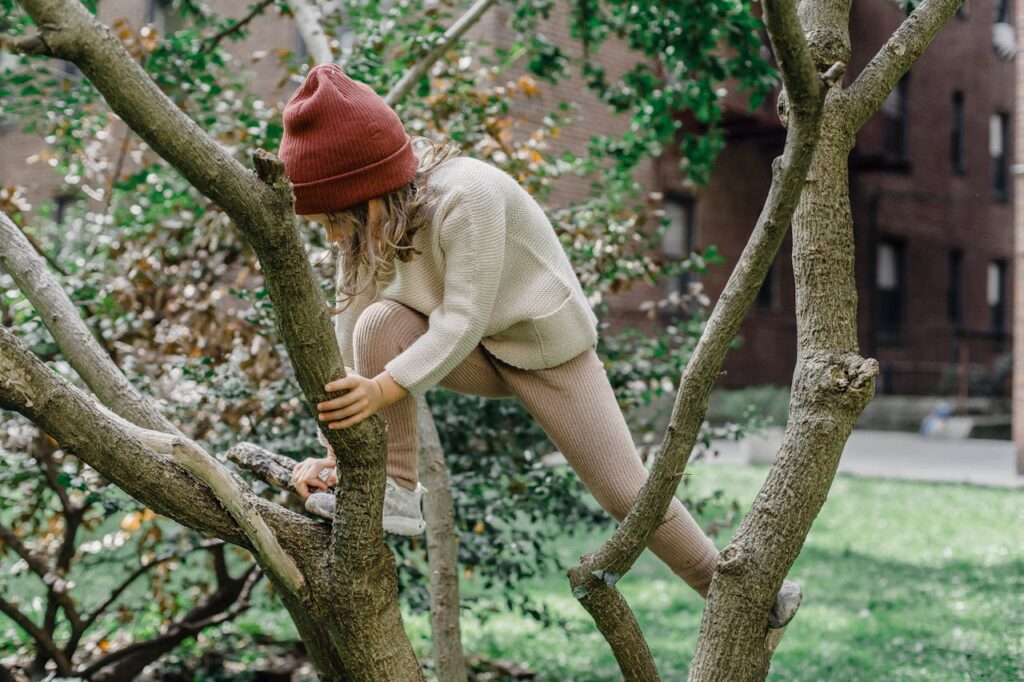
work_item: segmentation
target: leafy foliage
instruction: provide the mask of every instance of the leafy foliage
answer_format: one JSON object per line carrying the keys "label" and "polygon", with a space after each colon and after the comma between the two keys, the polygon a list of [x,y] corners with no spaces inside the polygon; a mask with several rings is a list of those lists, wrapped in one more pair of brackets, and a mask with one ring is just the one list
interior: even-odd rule
{"label": "leafy foliage", "polygon": [[[321,454],[313,424],[277,334],[267,293],[251,252],[228,219],[113,116],[99,94],[75,68],[49,60],[21,57],[8,60],[0,78],[0,115],[45,142],[32,160],[49,165],[61,180],[61,200],[32,207],[20,186],[0,187],[0,206],[38,242],[96,334],[132,382],[159,401],[168,416],[215,453],[244,438],[298,459]],[[645,193],[632,177],[638,163],[678,145],[684,176],[703,183],[722,144],[720,129],[726,82],[748,92],[755,107],[773,83],[771,69],[761,56],[760,25],[746,0],[715,0],[709,3],[574,2],[570,16],[572,36],[584,43],[581,59],[545,37],[541,22],[554,8],[549,0],[505,2],[511,32],[502,46],[477,36],[451,47],[396,109],[411,134],[452,138],[470,154],[504,169],[544,204],[557,178],[574,173],[591,178],[590,194],[580,202],[547,212],[599,317],[608,318],[610,295],[721,262],[714,247],[679,262],[666,262],[656,254],[668,222],[658,209],[661,196]],[[539,618],[547,616],[515,588],[553,562],[551,529],[590,529],[611,523],[610,517],[586,502],[582,484],[569,470],[544,464],[552,445],[517,400],[485,400],[436,388],[429,398],[451,467],[463,569],[490,591],[491,604],[476,596],[481,613],[502,602]],[[116,17],[110,28],[172,100],[246,166],[256,148],[278,149],[285,93],[274,86],[298,84],[309,60],[289,47],[268,46],[245,56],[231,47],[251,26],[192,0],[172,2],[166,35],[132,17]],[[373,1],[326,13],[323,26],[332,39],[350,31],[352,47],[337,54],[349,74],[384,93],[428,51],[465,8],[461,2]],[[649,448],[659,435],[644,409],[674,394],[678,378],[703,327],[702,300],[698,295],[648,303],[648,313],[683,305],[676,322],[648,335],[632,330],[613,335],[604,322],[598,350],[637,440]],[[170,543],[196,543],[191,534],[154,519],[69,456],[59,453],[62,485],[89,498],[97,534],[118,518],[146,519],[134,533],[151,541],[111,552],[103,564],[129,567]],[[575,66],[601,102],[630,120],[625,134],[592,136],[584,156],[548,150],[580,112],[577,101],[560,101],[528,132],[515,112],[550,86],[568,78]],[[26,300],[0,274],[0,319],[71,381],[78,382]],[[403,597],[414,608],[425,605],[424,552],[420,542],[391,539],[399,555]],[[11,446],[5,482],[15,486],[14,503],[30,499],[39,484],[35,462]],[[602,41],[615,37],[636,52],[637,64],[612,78],[596,58]],[[329,301],[333,263],[321,232],[304,223],[301,227]],[[25,517],[0,511],[25,536],[43,543],[54,509],[41,504]],[[153,597],[133,620],[136,638],[150,636],[174,614]],[[5,33],[22,36],[35,30],[13,0],[0,0]],[[148,595],[174,595],[174,609],[184,609],[196,583],[150,583]],[[280,18],[290,13],[285,1],[247,8]],[[0,414],[0,431],[25,428],[19,418]],[[247,77],[258,68],[262,82]]]}

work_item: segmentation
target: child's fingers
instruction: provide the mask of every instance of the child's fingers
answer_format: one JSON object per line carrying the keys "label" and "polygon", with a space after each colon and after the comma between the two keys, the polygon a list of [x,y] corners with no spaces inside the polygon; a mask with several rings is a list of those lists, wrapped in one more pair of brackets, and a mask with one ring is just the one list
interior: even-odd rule
{"label": "child's fingers", "polygon": [[322,421],[336,421],[363,411],[367,405],[366,401],[359,402],[348,406],[343,409],[330,412],[321,412],[318,418]]}
{"label": "child's fingers", "polygon": [[332,429],[343,429],[365,419],[368,415],[367,411],[362,411],[357,414],[347,419],[339,421],[331,422],[328,426]]}
{"label": "child's fingers", "polygon": [[325,410],[341,408],[363,398],[362,392],[351,391],[343,395],[317,404],[317,409],[322,412]]}
{"label": "child's fingers", "polygon": [[358,385],[358,377],[352,374],[346,375],[348,376],[333,380],[325,385],[325,390],[330,391],[344,390]]}

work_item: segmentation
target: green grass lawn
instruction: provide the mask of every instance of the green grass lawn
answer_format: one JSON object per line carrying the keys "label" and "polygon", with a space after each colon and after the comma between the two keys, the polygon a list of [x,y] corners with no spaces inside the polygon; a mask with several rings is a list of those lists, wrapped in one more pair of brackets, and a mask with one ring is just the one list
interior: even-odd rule
{"label": "green grass lawn", "polygon": [[[860,478],[840,474],[789,576],[803,585],[804,601],[774,658],[769,679],[811,681],[949,680],[1024,681],[1024,491]],[[609,681],[621,679],[612,655],[588,616],[569,593],[564,571],[583,553],[597,547],[604,533],[567,537],[557,545],[561,568],[525,586],[533,598],[547,604],[566,625],[547,629],[522,616],[501,612],[484,621],[464,611],[463,632],[467,651],[491,659],[506,659],[527,665],[546,681]],[[704,601],[648,551],[619,585],[635,610],[665,681],[684,680],[699,628]],[[694,497],[722,489],[746,511],[767,472],[768,468],[697,463],[687,468]],[[262,599],[232,627],[283,642],[296,638],[287,613]],[[426,614],[405,615],[417,654],[429,659],[429,623]],[[13,624],[0,618],[0,653],[22,635]],[[195,661],[208,645],[191,641],[175,653],[186,661]],[[99,599],[109,586],[81,583],[78,595]],[[33,593],[26,578],[6,586],[29,600]],[[479,581],[463,580],[465,594],[481,593]],[[734,529],[714,539],[721,549]]]}
{"label": "green grass lawn", "polygon": [[[986,680],[997,681],[1024,680],[1024,491],[860,478],[839,474],[789,577],[802,584],[804,600],[773,660],[770,680]],[[550,605],[567,623],[566,628],[543,628],[526,618],[505,614],[481,622],[466,613],[462,626],[467,651],[526,663],[544,680],[591,681],[621,679],[611,653],[583,609],[570,597],[563,571],[529,584],[530,594]],[[684,680],[695,645],[704,601],[648,551],[619,585],[635,611],[665,680]],[[768,468],[695,463],[688,468],[695,492],[706,493],[722,487],[747,510]],[[560,545],[561,564],[567,569],[581,553],[596,548],[600,533],[587,538],[571,538]],[[418,652],[429,657],[429,627],[426,616],[411,616],[408,622]],[[722,548],[734,528],[715,539]]]}

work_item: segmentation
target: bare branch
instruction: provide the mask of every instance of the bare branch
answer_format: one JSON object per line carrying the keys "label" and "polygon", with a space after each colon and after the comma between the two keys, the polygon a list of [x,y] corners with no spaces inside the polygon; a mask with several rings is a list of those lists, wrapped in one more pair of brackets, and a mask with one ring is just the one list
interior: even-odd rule
{"label": "bare branch", "polygon": [[131,384],[89,330],[63,288],[50,272],[25,235],[4,212],[0,212],[0,264],[12,277],[26,298],[30,301],[70,364],[102,401],[125,419],[146,427],[177,434],[179,430],[157,410],[154,404]]}
{"label": "bare branch", "polygon": [[[150,508],[204,534],[218,537],[246,548],[252,548],[248,539],[207,486],[199,482],[169,457],[153,451],[121,426],[124,420],[113,421],[110,410],[102,409],[95,400],[45,366],[6,328],[0,326],[0,409],[14,409],[36,424],[60,443],[63,449],[95,469],[116,485]],[[321,525],[264,500],[246,491],[247,495],[279,537],[287,538],[293,550],[292,556],[303,557],[299,547],[304,547],[307,540],[326,544],[326,536]]]}
{"label": "bare branch", "polygon": [[[37,575],[46,587],[48,599],[53,606],[48,606],[46,621],[50,621],[56,614],[56,606],[59,605],[64,612],[73,630],[81,629],[82,625],[82,619],[70,595],[67,591],[65,582],[60,572],[51,571],[45,560],[32,552],[21,541],[11,528],[0,523],[0,539],[25,561],[31,571]],[[50,627],[44,627],[43,631],[48,631]]]}
{"label": "bare branch", "polygon": [[151,569],[161,564],[187,556],[200,549],[206,549],[218,546],[223,546],[223,541],[217,540],[208,540],[196,547],[191,547],[187,549],[169,552],[155,558],[141,565],[131,572],[110,594],[107,599],[86,616],[83,621],[83,630],[91,626],[120,596],[132,583]]}
{"label": "bare branch", "polygon": [[821,107],[821,95],[822,79],[816,68],[807,43],[804,38],[793,0],[763,0],[762,4],[765,24],[779,68],[786,94],[792,108],[800,115],[806,118],[815,116],[815,110]]}
{"label": "bare branch", "polygon": [[864,68],[844,94],[847,111],[847,123],[852,133],[856,132],[879,108],[901,78],[919,58],[941,28],[956,12],[965,0],[923,0],[911,13]]}
{"label": "bare branch", "polygon": [[280,546],[275,536],[250,502],[251,492],[245,489],[244,483],[230,472],[195,441],[183,435],[174,435],[139,427],[97,404],[98,409],[107,412],[107,416],[126,431],[158,453],[171,456],[195,477],[207,484],[242,529],[264,563],[278,579],[296,594],[301,594],[305,587],[305,579],[293,560]]}
{"label": "bare branch", "polygon": [[472,26],[495,4],[495,0],[477,0],[438,40],[434,47],[410,69],[406,72],[398,82],[387,94],[384,98],[387,103],[393,107],[405,97],[413,88],[419,79],[423,77],[440,57],[459,40],[464,33]]}
{"label": "bare branch", "polygon": [[17,605],[0,597],[0,611],[6,615],[27,633],[47,656],[54,661],[61,676],[70,677],[73,673],[72,665],[56,645],[51,637],[29,618],[18,609]]}
{"label": "bare branch", "polygon": [[0,35],[0,51],[6,51],[19,54],[49,56],[53,56],[39,34],[28,36],[20,36]]}
{"label": "bare branch", "polygon": [[90,679],[99,671],[116,665],[119,670],[110,674],[111,679],[134,679],[136,674],[127,674],[126,667],[135,672],[141,671],[146,665],[204,629],[230,621],[250,608],[249,597],[254,586],[263,575],[254,564],[241,578],[222,586],[204,602],[193,608],[179,620],[175,622],[161,635],[131,644],[100,659],[79,673],[80,678]]}
{"label": "bare branch", "polygon": [[30,247],[23,235],[4,214],[0,213],[0,264],[12,274],[21,289],[37,309],[74,367],[101,397],[143,424],[152,425],[160,431],[145,429],[110,411],[109,417],[137,438],[162,454],[172,455],[194,476],[208,484],[235,519],[276,576],[292,590],[301,590],[304,584],[303,576],[289,556],[283,552],[266,524],[245,501],[246,497],[239,484],[219,462],[183,434],[156,410],[155,406],[131,385],[98,344],[65,294]]}
{"label": "bare branch", "polygon": [[250,8],[250,11],[245,16],[226,27],[219,32],[208,39],[202,50],[204,52],[209,52],[216,48],[219,43],[229,36],[238,32],[245,28],[253,19],[262,14],[265,9],[275,1],[273,0],[261,0]]}
{"label": "bare branch", "polygon": [[614,585],[634,564],[665,514],[679,484],[706,413],[709,395],[715,384],[728,349],[757,294],[789,226],[803,188],[817,142],[826,93],[812,61],[791,0],[765,0],[765,10],[770,39],[784,71],[783,80],[794,87],[783,155],[773,161],[773,178],[766,202],[750,237],[713,310],[706,327],[684,371],[665,438],[656,454],[651,472],[631,510],[609,540],[568,571],[573,593],[590,613],[611,646],[626,680],[657,680],[657,672],[635,618]]}
{"label": "bare branch", "polygon": [[252,443],[246,442],[241,442],[231,447],[225,454],[228,459],[234,462],[242,469],[252,472],[256,477],[272,486],[283,490],[294,491],[290,480],[296,461],[289,458],[269,451]]}

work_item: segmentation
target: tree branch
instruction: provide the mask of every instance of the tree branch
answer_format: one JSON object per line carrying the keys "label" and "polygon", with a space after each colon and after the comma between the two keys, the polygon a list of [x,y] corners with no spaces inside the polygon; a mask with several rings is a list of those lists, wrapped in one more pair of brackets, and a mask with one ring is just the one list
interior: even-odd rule
{"label": "tree branch", "polygon": [[39,34],[28,36],[22,36],[0,35],[0,51],[6,51],[19,54],[23,54],[45,56],[53,56]]}
{"label": "tree branch", "polygon": [[[0,265],[9,271],[25,295],[32,302],[73,366],[100,397],[131,417],[132,421],[111,411],[108,416],[137,438],[162,454],[173,455],[189,472],[208,485],[236,520],[258,552],[262,555],[270,571],[292,590],[301,591],[305,582],[293,561],[281,549],[267,526],[249,505],[238,481],[215,459],[161,415],[150,401],[134,388],[96,341],[61,288],[31,248],[24,236],[4,214],[0,213]],[[134,424],[135,420],[154,428],[146,429]]]}
{"label": "tree branch", "polygon": [[938,32],[963,4],[964,0],[923,0],[902,23],[847,89],[843,97],[847,111],[846,122],[851,132],[856,132],[879,108],[901,78],[919,58]]}
{"label": "tree branch", "polygon": [[189,638],[206,628],[228,622],[247,610],[251,605],[248,600],[254,586],[263,575],[254,564],[241,578],[222,586],[204,602],[193,608],[178,621],[174,623],[161,635],[131,644],[108,655],[93,663],[79,673],[80,678],[90,679],[99,671],[116,665],[119,669],[108,676],[112,679],[132,679],[147,665]]}
{"label": "tree branch", "polygon": [[458,552],[459,539],[454,520],[454,506],[450,481],[435,421],[425,395],[416,397],[418,453],[418,474],[427,490],[423,500],[423,512],[426,523],[426,543],[430,581],[431,645],[439,679],[445,682],[465,682],[467,678],[467,665],[461,641]]}
{"label": "tree branch", "polygon": [[139,427],[111,412],[101,405],[96,406],[102,411],[107,411],[108,417],[126,431],[157,453],[171,456],[195,477],[207,484],[239,525],[263,562],[276,578],[297,594],[301,594],[305,588],[305,579],[293,560],[280,546],[274,534],[259,515],[251,502],[251,492],[246,489],[243,482],[231,473],[195,441],[182,435],[169,434]]}
{"label": "tree branch", "polygon": [[51,572],[45,561],[31,552],[20,540],[12,529],[0,523],[0,537],[12,550],[26,562],[32,572],[36,574],[46,586],[48,594],[52,599],[62,607],[73,629],[80,628],[82,624],[79,614],[67,591],[62,577]]}
{"label": "tree branch", "polygon": [[[15,410],[35,423],[61,444],[63,449],[95,469],[134,498],[154,510],[204,534],[218,537],[248,549],[253,548],[243,532],[206,485],[199,482],[171,458],[153,451],[122,426],[124,420],[113,420],[110,411],[102,408],[90,397],[45,366],[6,328],[0,327],[0,408]],[[246,490],[245,494],[278,536],[287,542],[292,556],[303,557],[307,542],[327,543],[327,538],[321,525],[264,500]]]}
{"label": "tree branch", "polygon": [[229,36],[238,32],[244,28],[256,17],[263,13],[266,8],[274,2],[274,0],[261,0],[252,6],[248,14],[223,29],[208,39],[202,50],[205,53],[209,52],[216,48],[219,43]]}
{"label": "tree branch", "polygon": [[332,63],[334,58],[326,33],[322,27],[321,20],[321,15],[317,7],[308,0],[288,0],[288,4],[291,9],[298,30],[309,54],[317,64]]}
{"label": "tree branch", "polygon": [[294,492],[290,479],[296,462],[290,458],[269,451],[257,445],[247,442],[241,442],[234,445],[225,453],[225,457],[235,463],[242,469],[252,472],[256,477],[270,485],[280,489]]}
{"label": "tree branch", "polygon": [[472,26],[495,4],[495,0],[477,0],[474,4],[451,26],[442,35],[431,50],[401,77],[397,84],[390,90],[384,98],[388,105],[394,107],[411,91],[419,79],[423,77],[440,57],[459,40],[464,33]]}
{"label": "tree branch", "polygon": [[[259,259],[277,323],[312,418],[314,405],[341,394],[324,390],[328,382],[346,374],[322,294],[295,223],[294,196],[280,160],[262,149],[254,154],[255,175],[244,168],[163,93],[105,26],[79,3],[68,0],[19,0],[57,56],[74,61],[111,107],[152,149],[176,168],[195,187],[223,209],[242,232]],[[318,618],[337,630],[332,640],[309,630],[326,626],[301,618],[302,601],[281,595],[301,630],[316,637],[314,661],[327,672],[343,669],[370,679],[419,678],[423,677],[403,627],[396,597],[395,558],[383,541],[382,517],[387,449],[386,422],[377,414],[346,429],[327,429],[325,423],[317,422],[344,469],[336,489],[338,502],[328,550],[337,593],[345,596],[341,603],[317,612]],[[159,499],[164,513],[178,520],[189,519],[199,524],[213,520],[197,518],[189,498],[147,493],[120,474],[118,486]],[[8,381],[7,399],[14,409],[31,412],[37,424],[49,419],[18,399],[26,394]],[[130,434],[122,434],[119,444],[152,460],[151,451]],[[216,519],[225,532],[237,537],[237,526],[218,514]],[[308,543],[292,557],[308,553]],[[173,476],[180,494],[182,481]]]}
{"label": "tree branch", "polygon": [[199,549],[207,549],[216,546],[223,546],[223,541],[217,540],[209,540],[196,547],[191,547],[185,550],[180,550],[166,553],[139,566],[133,571],[113,590],[105,601],[99,605],[83,619],[83,630],[88,629],[119,597],[132,583],[152,568],[166,562],[185,557]]}
{"label": "tree branch", "polygon": [[27,633],[37,644],[54,662],[61,676],[70,677],[73,673],[72,665],[56,645],[51,637],[38,626],[33,621],[20,611],[16,605],[0,597],[0,611],[6,615]]}
{"label": "tree branch", "polygon": [[93,335],[84,322],[62,286],[50,272],[25,235],[6,214],[0,211],[0,264],[11,276],[21,291],[33,306],[67,360],[102,402],[127,420],[148,428],[176,434],[182,433],[157,410],[156,406],[130,383]]}
{"label": "tree branch", "polygon": [[613,585],[631,568],[663,518],[677,489],[706,413],[709,394],[714,386],[730,344],[752,304],[789,226],[806,178],[818,138],[826,92],[813,64],[791,0],[765,0],[764,7],[769,37],[782,69],[784,83],[794,86],[783,154],[773,162],[773,178],[766,202],[751,235],[712,312],[705,329],[683,373],[667,432],[655,457],[650,475],[631,510],[609,540],[592,554],[585,555],[568,573],[572,590],[605,635],[627,680],[657,680],[657,672],[639,627],[625,601]]}

